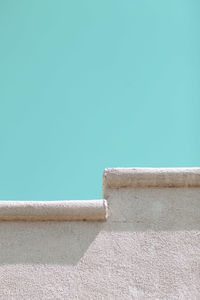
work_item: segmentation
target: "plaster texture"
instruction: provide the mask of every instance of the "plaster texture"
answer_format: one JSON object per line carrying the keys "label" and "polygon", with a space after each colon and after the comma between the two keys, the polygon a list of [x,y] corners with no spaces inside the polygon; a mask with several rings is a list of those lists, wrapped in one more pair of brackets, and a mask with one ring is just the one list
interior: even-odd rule
{"label": "plaster texture", "polygon": [[125,187],[108,187],[104,177],[104,193],[108,202],[109,216],[106,222],[0,222],[0,299],[46,299],[50,300],[59,299],[96,299],[103,299],[174,300],[185,299],[200,300],[200,187],[196,186],[188,187],[168,187],[160,185],[152,187],[134,187],[130,184]]}

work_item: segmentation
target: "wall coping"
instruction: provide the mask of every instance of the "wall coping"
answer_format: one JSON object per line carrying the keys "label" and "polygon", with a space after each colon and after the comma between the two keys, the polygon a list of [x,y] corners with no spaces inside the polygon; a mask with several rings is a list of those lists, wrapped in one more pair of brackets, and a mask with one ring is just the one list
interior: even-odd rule
{"label": "wall coping", "polygon": [[[99,199],[97,200],[80,200],[44,201],[0,201],[0,221],[106,221],[108,216],[108,207],[106,199]],[[110,188],[142,187],[200,187],[200,167],[191,168],[105,168],[103,176],[103,197],[106,198],[106,190]]]}
{"label": "wall coping", "polygon": [[190,167],[192,168],[105,168],[103,176],[103,196],[106,189],[109,188],[114,188],[137,187],[200,187],[200,167],[194,167],[196,168]]}
{"label": "wall coping", "polygon": [[98,200],[79,200],[65,201],[67,200],[59,201],[0,201],[0,221],[106,221],[108,213],[107,202],[105,199],[100,199]]}

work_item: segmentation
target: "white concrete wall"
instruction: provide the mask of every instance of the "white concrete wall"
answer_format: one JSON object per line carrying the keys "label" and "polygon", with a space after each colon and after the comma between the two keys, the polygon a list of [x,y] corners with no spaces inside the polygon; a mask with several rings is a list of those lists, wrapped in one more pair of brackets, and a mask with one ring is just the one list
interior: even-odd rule
{"label": "white concrete wall", "polygon": [[[157,186],[152,187],[138,186],[133,187],[134,175],[131,180],[129,175],[127,179],[128,184],[125,188],[108,183],[106,177],[112,173],[114,169],[106,171],[104,178],[104,195],[108,201],[110,215],[107,222],[10,222],[1,221],[0,226],[0,299],[4,300],[17,299],[71,299],[111,299],[171,300],[175,299],[200,300],[200,191],[198,175],[194,178],[195,186],[185,188],[186,182],[191,181],[191,176],[183,176],[181,180],[183,184],[179,187],[162,187],[163,183],[159,184],[158,176],[153,172],[151,176],[152,183],[157,179]],[[124,182],[124,175],[118,174],[117,180]],[[168,182],[174,178],[168,177]]]}

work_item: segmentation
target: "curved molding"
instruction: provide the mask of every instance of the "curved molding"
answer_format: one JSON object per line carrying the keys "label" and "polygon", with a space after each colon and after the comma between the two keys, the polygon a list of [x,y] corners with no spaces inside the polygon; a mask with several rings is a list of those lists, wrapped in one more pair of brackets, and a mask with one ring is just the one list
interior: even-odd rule
{"label": "curved molding", "polygon": [[103,181],[103,195],[106,188],[136,187],[200,187],[200,168],[108,168],[104,170]]}
{"label": "curved molding", "polygon": [[89,200],[59,201],[0,201],[0,221],[106,221],[108,208],[107,207],[107,201],[103,199],[101,200]]}

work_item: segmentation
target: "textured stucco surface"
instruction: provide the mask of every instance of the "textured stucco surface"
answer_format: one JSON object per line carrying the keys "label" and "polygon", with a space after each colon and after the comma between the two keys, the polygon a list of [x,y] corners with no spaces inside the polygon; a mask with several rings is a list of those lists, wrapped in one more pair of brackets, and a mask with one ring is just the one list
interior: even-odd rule
{"label": "textured stucco surface", "polygon": [[200,188],[194,187],[165,188],[167,187],[141,188],[126,187],[128,188],[107,188],[106,192],[110,215],[106,222],[0,222],[0,299],[47,299],[51,300],[58,299],[117,299],[162,300],[185,299],[200,300]]}

